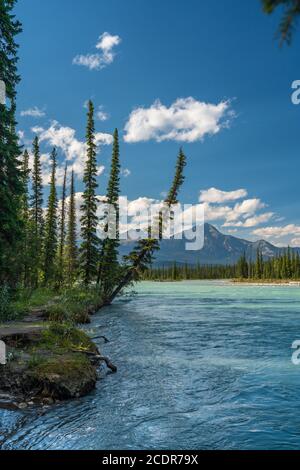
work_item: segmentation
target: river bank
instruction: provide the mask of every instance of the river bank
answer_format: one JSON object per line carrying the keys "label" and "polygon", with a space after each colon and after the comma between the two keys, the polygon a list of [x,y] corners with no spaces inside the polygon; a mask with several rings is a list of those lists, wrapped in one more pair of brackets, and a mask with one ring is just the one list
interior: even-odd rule
{"label": "river bank", "polygon": [[[73,289],[54,296],[53,291],[43,290],[26,299],[22,297],[11,304],[10,321],[0,324],[0,340],[4,341],[6,348],[6,365],[0,365],[0,407],[9,408],[25,408],[36,403],[47,405],[64,400],[81,397],[85,395],[95,388],[98,374],[97,370],[103,361],[115,373],[116,368],[109,359],[101,355],[99,349],[88,335],[75,324],[86,324],[90,322],[90,315],[94,314],[102,305],[101,299],[96,291],[90,290]],[[43,300],[43,304],[37,306]]]}
{"label": "river bank", "polygon": [[274,279],[276,280],[270,279],[261,279],[257,280],[253,279],[254,280],[248,279],[234,279],[230,280],[230,282],[236,285],[242,285],[263,286],[267,286],[265,285],[272,286],[300,286],[300,280],[292,280],[284,279],[280,280]]}

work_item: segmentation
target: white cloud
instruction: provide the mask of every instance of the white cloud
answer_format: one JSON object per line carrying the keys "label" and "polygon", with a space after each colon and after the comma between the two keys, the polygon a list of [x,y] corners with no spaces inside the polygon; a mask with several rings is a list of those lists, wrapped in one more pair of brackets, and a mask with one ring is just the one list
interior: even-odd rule
{"label": "white cloud", "polygon": [[262,223],[266,223],[267,222],[273,217],[274,213],[272,212],[269,212],[254,216],[248,218],[243,221],[233,222],[225,222],[222,227],[242,227],[247,228],[254,227]]}
{"label": "white cloud", "polygon": [[[75,130],[69,127],[60,125],[57,121],[52,121],[50,127],[46,129],[42,127],[33,127],[31,131],[39,136],[40,142],[44,142],[51,147],[56,147],[64,153],[69,166],[72,166],[76,177],[82,178],[86,159],[86,143],[77,139]],[[95,141],[99,153],[100,149],[100,145],[108,145],[112,143],[112,135],[98,132],[95,135]],[[104,172],[104,167],[100,164],[97,169],[99,175]],[[62,173],[64,167],[58,167],[58,175]],[[46,160],[44,163],[44,169],[46,166]]]}
{"label": "white cloud", "polygon": [[98,110],[96,112],[96,119],[101,120],[99,121],[104,121],[108,120],[110,116],[109,115],[109,114],[104,111],[102,106],[99,106]]}
{"label": "white cloud", "polygon": [[131,171],[127,168],[123,168],[125,169],[121,169],[121,173],[123,177],[124,176],[126,178],[131,175]]}
{"label": "white cloud", "polygon": [[229,203],[246,196],[248,192],[244,189],[240,189],[228,192],[213,188],[208,189],[210,190],[200,191],[200,202],[203,206],[205,215],[205,219],[207,222],[211,222],[219,220],[223,221],[222,226],[225,227],[242,227],[246,228],[253,227],[269,220],[273,215],[273,213],[256,214],[256,212],[265,207],[265,205],[259,198],[247,199],[233,205],[225,204],[221,203],[227,202]]}
{"label": "white cloud", "polygon": [[289,224],[284,226],[272,226],[261,228],[255,229],[252,233],[256,236],[266,239],[275,243],[287,245],[288,244],[293,245],[297,245],[300,239],[296,237],[300,237],[300,226],[293,224]]}
{"label": "white cloud", "polygon": [[169,108],[164,105],[157,99],[150,108],[138,108],[132,111],[125,126],[125,135],[124,140],[129,143],[152,140],[159,142],[169,140],[173,140],[183,142],[193,142],[201,140],[207,135],[217,134],[221,129],[227,126],[232,115],[229,110],[230,106],[229,101],[223,101],[216,105],[198,101],[191,97],[177,99]]}
{"label": "white cloud", "polygon": [[201,190],[200,193],[199,201],[201,202],[216,203],[224,203],[224,202],[237,200],[247,196],[247,191],[244,189],[240,189],[232,191],[223,191],[213,187],[206,190]]}
{"label": "white cloud", "polygon": [[24,110],[20,112],[20,115],[24,117],[28,116],[31,117],[37,118],[44,117],[45,115],[45,111],[35,106],[35,107]]}
{"label": "white cloud", "polygon": [[[156,199],[145,197],[140,197],[133,200],[128,200],[128,219],[127,224],[122,220],[120,227],[120,232],[124,232],[128,229],[129,231],[139,228],[146,231],[148,224],[148,216],[146,211],[152,209],[157,212],[164,202],[160,199]],[[300,246],[300,226],[290,224],[283,227],[267,227],[254,229],[251,233],[256,239],[263,238],[270,241],[275,244],[285,246]],[[227,219],[229,212],[233,209],[229,206],[213,205],[207,203],[197,204],[204,206],[205,212],[205,222],[213,222],[220,219]],[[267,217],[271,217],[272,212],[253,216],[250,220],[247,218],[243,225],[236,225],[239,227],[249,228],[265,221]],[[203,223],[202,217],[199,221],[194,207],[185,208],[184,213],[185,220],[191,220],[187,217],[193,212],[193,222]],[[97,213],[98,217],[102,217],[105,206],[102,202],[105,202],[105,195],[97,196],[99,203],[97,207]],[[76,196],[77,216],[79,220],[80,207],[82,198],[82,193],[77,192]],[[180,232],[182,227],[181,222],[181,218],[174,220],[175,229],[175,233]],[[229,228],[226,232],[239,236],[239,228]],[[120,196],[119,200],[124,203],[125,196]],[[198,214],[201,218],[201,211]]]}
{"label": "white cloud", "polygon": [[251,216],[252,215],[257,211],[265,207],[265,204],[261,202],[261,200],[257,198],[252,198],[254,199],[246,199],[240,203],[235,204],[235,205],[232,209],[230,214],[228,216],[228,220],[233,221],[237,220],[240,216],[247,217]]}
{"label": "white cloud", "polygon": [[230,216],[228,215],[232,212],[232,208],[229,206],[216,205],[212,205],[208,203],[204,202],[206,203],[202,203],[204,210],[205,217],[205,221],[210,222],[220,220],[225,220]]}
{"label": "white cloud", "polygon": [[113,62],[116,53],[112,50],[121,43],[121,38],[117,35],[112,35],[108,32],[104,32],[99,38],[96,48],[101,52],[97,53],[91,53],[84,55],[77,55],[73,60],[73,64],[78,65],[85,66],[92,70],[100,70],[104,68]]}

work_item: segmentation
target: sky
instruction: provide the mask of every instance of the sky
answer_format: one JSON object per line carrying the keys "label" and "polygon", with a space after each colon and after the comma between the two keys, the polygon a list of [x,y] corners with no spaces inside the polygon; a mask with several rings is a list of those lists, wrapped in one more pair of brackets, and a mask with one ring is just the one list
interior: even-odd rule
{"label": "sky", "polygon": [[18,89],[18,129],[22,144],[30,150],[33,136],[38,135],[41,142],[43,170],[46,194],[50,171],[49,154],[54,144],[59,151],[58,183],[61,184],[63,167],[66,159],[75,172],[77,192],[81,192],[85,153],[86,102],[91,98],[95,105],[96,139],[98,145],[99,195],[105,194],[110,161],[113,128],[119,128],[122,170],[121,191],[134,205],[145,204],[162,199],[170,183],[178,150],[182,146],[187,157],[186,180],[179,197],[183,204],[203,204],[206,220],[225,233],[253,240],[263,238],[278,245],[300,246],[299,182],[300,178],[299,132],[300,126],[300,107],[292,103],[292,82],[300,78],[299,63],[300,32],[296,32],[291,46],[280,47],[274,37],[281,15],[265,16],[259,0],[224,0],[217,2],[201,0],[19,0],[15,12],[24,27],[19,38],[19,71],[22,79]]}

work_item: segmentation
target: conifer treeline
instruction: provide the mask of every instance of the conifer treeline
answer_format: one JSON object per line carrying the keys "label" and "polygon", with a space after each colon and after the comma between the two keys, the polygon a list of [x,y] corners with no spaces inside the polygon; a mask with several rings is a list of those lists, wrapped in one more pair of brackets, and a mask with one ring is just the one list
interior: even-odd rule
{"label": "conifer treeline", "polygon": [[266,280],[300,280],[300,254],[288,248],[276,257],[269,259],[264,259],[262,253],[257,251],[256,261],[247,260],[245,255],[243,254],[236,264],[228,265],[215,265],[199,264],[193,265],[173,263],[166,266],[153,267],[144,272],[143,279],[150,280],[164,281],[214,279],[233,279]]}
{"label": "conifer treeline", "polygon": [[[74,174],[72,169],[69,190],[67,186],[68,167],[65,168],[60,205],[58,201],[56,176],[57,158],[57,152],[54,147],[50,155],[51,163],[51,172],[49,193],[46,210],[43,209],[43,187],[39,141],[36,136],[33,142],[33,168],[31,172],[28,168],[29,153],[25,150],[23,156],[22,170],[24,189],[22,196],[22,221],[24,229],[23,250],[24,256],[21,261],[20,266],[21,271],[20,282],[24,287],[54,286],[59,287],[63,285],[72,286],[75,281],[81,281],[87,286],[95,282],[98,274],[98,283],[104,294],[114,287],[118,277],[118,229],[114,239],[99,240],[97,233],[99,219],[97,213],[99,202],[96,195],[97,183],[97,170],[93,105],[90,100],[88,108],[87,121],[87,155],[83,179],[84,186],[83,199],[80,209],[81,245],[77,246],[77,222]],[[114,130],[111,175],[109,180],[106,201],[114,205],[117,211],[119,195],[119,174],[120,170],[118,132]],[[102,266],[99,273],[98,266]]]}
{"label": "conifer treeline", "polygon": [[209,279],[207,280],[220,279],[231,279],[236,277],[236,265],[202,265],[199,263],[195,265],[181,264],[175,262],[166,266],[152,267],[145,271],[143,275],[143,280],[166,281],[193,280],[202,280]]}
{"label": "conifer treeline", "polygon": [[260,250],[257,251],[256,259],[255,261],[247,260],[245,254],[241,257],[236,266],[237,276],[239,278],[249,279],[282,280],[288,279],[293,280],[300,279],[300,256],[298,251],[293,251],[289,248],[287,248],[278,256],[268,259],[264,259]]}

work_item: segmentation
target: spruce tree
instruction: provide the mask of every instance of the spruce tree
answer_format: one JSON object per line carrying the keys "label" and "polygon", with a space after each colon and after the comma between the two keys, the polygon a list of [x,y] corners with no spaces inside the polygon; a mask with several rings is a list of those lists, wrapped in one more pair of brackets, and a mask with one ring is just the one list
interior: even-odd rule
{"label": "spruce tree", "polygon": [[74,173],[72,169],[71,177],[70,198],[69,202],[68,215],[67,231],[66,242],[66,274],[68,285],[72,286],[75,280],[78,266],[78,252],[77,248],[76,219],[76,205],[75,196],[74,177]]}
{"label": "spruce tree", "polygon": [[[127,264],[121,268],[123,272],[118,284],[108,298],[104,299],[104,304],[110,304],[113,300],[122,290],[133,282],[139,279],[145,270],[152,264],[155,251],[159,250],[159,244],[158,240],[150,237],[150,231],[148,228],[149,238],[139,241],[136,246],[129,255],[125,257]],[[164,202],[165,202],[166,207],[170,209],[174,204],[178,203],[178,196],[180,188],[184,181],[184,169],[186,165],[186,157],[181,148],[177,158],[174,178],[170,189]],[[159,228],[154,231],[160,232],[160,219],[158,222]]]}
{"label": "spruce tree", "polygon": [[97,272],[99,249],[99,239],[97,236],[97,227],[98,223],[97,212],[97,203],[96,190],[98,186],[96,178],[97,174],[96,148],[95,139],[94,116],[94,108],[93,104],[90,100],[88,104],[86,140],[87,148],[87,157],[85,167],[83,180],[85,187],[83,195],[83,201],[81,207],[81,233],[82,243],[80,249],[80,267],[82,279],[85,285],[88,285],[96,278]]}
{"label": "spruce tree", "polygon": [[42,245],[44,224],[43,215],[43,192],[42,179],[39,144],[38,137],[35,137],[33,144],[33,155],[32,186],[32,194],[30,198],[30,210],[31,232],[31,248],[32,270],[32,286],[37,288],[39,281],[39,276],[42,260]]}
{"label": "spruce tree", "polygon": [[57,273],[58,280],[58,284],[61,285],[64,279],[64,260],[65,238],[66,234],[65,225],[66,200],[66,195],[67,173],[67,163],[65,166],[63,182],[62,191],[59,226],[59,232],[58,255],[58,275]]}
{"label": "spruce tree", "polygon": [[56,180],[57,153],[54,147],[51,154],[52,168],[50,183],[50,190],[48,200],[47,210],[45,222],[44,248],[43,252],[44,260],[43,272],[44,276],[44,283],[47,284],[54,280],[55,274],[55,262],[57,250],[57,203]]}
{"label": "spruce tree", "polygon": [[115,287],[119,274],[118,252],[119,242],[119,196],[120,190],[119,186],[120,178],[120,167],[119,144],[118,130],[115,129],[113,137],[113,146],[112,153],[111,168],[106,197],[106,203],[114,208],[115,224],[113,228],[115,232],[114,239],[108,232],[108,223],[106,224],[105,231],[107,232],[108,238],[104,239],[102,243],[102,248],[100,258],[99,276],[98,281],[101,281],[101,291],[104,299],[108,298]]}
{"label": "spruce tree", "polygon": [[8,282],[13,285],[17,280],[19,270],[16,265],[18,261],[17,245],[22,235],[22,225],[20,213],[21,196],[23,189],[19,157],[21,152],[18,144],[18,140],[16,132],[15,111],[16,87],[19,81],[19,77],[17,73],[17,51],[18,47],[15,41],[15,36],[21,32],[21,24],[17,21],[12,13],[15,4],[15,0],[2,0],[0,4],[0,80],[4,82],[6,89],[7,105],[0,103],[0,199],[1,203],[0,218],[0,282]]}
{"label": "spruce tree", "polygon": [[22,264],[22,282],[24,287],[29,287],[30,278],[30,268],[31,264],[30,247],[30,225],[29,202],[29,182],[30,178],[29,161],[29,154],[26,149],[23,154],[22,168],[22,172],[23,192],[21,199],[21,217],[23,225],[23,237],[21,242]]}

